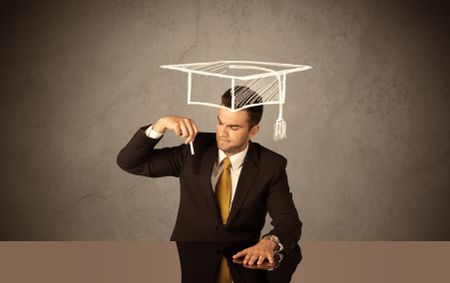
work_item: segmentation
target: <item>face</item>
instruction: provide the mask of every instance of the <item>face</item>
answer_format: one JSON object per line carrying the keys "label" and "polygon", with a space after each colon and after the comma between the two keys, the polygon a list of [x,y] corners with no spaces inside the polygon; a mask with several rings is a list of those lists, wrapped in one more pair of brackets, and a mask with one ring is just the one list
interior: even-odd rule
{"label": "face", "polygon": [[248,112],[244,110],[233,112],[229,110],[220,108],[217,114],[216,131],[217,146],[229,156],[237,153],[245,149],[250,139],[255,136],[259,129],[259,125],[256,125],[249,129],[248,116]]}

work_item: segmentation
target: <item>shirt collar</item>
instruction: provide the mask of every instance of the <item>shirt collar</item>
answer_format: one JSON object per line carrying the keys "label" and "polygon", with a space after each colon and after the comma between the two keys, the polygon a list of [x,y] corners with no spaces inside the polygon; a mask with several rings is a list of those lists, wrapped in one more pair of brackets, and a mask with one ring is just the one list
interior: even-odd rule
{"label": "shirt collar", "polygon": [[[245,149],[238,153],[234,154],[233,155],[229,157],[233,171],[239,168],[243,165],[245,158],[246,155],[248,151],[249,145],[249,143],[248,143]],[[225,153],[220,149],[218,149],[218,165],[220,165],[224,158],[225,159],[227,157]]]}

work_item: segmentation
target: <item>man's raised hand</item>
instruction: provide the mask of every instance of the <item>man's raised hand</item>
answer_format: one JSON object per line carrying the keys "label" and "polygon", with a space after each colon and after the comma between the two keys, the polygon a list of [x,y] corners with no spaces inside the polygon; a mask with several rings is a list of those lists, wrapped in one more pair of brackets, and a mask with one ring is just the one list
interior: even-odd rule
{"label": "man's raised hand", "polygon": [[185,139],[184,142],[186,144],[193,142],[199,130],[197,126],[193,120],[187,117],[177,116],[166,116],[161,118],[153,124],[153,129],[160,133],[164,133],[168,130],[174,131],[177,136],[180,136]]}

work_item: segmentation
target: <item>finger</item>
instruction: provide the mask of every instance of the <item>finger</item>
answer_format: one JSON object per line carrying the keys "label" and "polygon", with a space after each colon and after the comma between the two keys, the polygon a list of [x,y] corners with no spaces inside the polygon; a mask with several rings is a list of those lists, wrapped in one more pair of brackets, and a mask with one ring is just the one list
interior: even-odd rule
{"label": "finger", "polygon": [[[179,123],[181,131],[182,131],[181,136],[182,137],[186,139],[188,136],[189,136],[189,132],[186,126],[183,121],[180,121]],[[186,143],[186,141],[185,139],[185,143]]]}
{"label": "finger", "polygon": [[181,129],[179,124],[177,124],[173,127],[175,128],[173,129],[176,135],[179,136],[181,135]]}
{"label": "finger", "polygon": [[194,121],[192,121],[192,124],[196,135],[199,131],[199,128],[198,127]]}
{"label": "finger", "polygon": [[248,264],[249,261],[251,256],[249,255],[251,254],[246,254],[245,259],[244,257],[243,263],[244,265]]}
{"label": "finger", "polygon": [[232,258],[238,258],[243,256],[246,255],[246,250],[241,250],[243,251],[240,251],[234,255],[233,256]]}
{"label": "finger", "polygon": [[192,142],[195,135],[194,134],[195,132],[190,119],[185,119],[184,121],[185,125],[188,130],[188,134],[189,134],[187,139],[186,140],[187,143],[191,142],[191,140]]}
{"label": "finger", "polygon": [[258,257],[258,255],[254,255],[256,254],[252,255],[250,259],[248,264],[251,265],[252,265],[257,261]]}
{"label": "finger", "polygon": [[274,263],[274,259],[272,254],[270,254],[272,253],[268,254],[267,258],[269,261],[269,263],[273,264]]}
{"label": "finger", "polygon": [[183,120],[180,120],[178,123],[180,127],[181,131],[181,136],[183,137],[187,137],[189,134],[189,132]]}
{"label": "finger", "polygon": [[263,263],[266,258],[265,256],[261,255],[260,255],[258,259],[257,264],[260,265]]}
{"label": "finger", "polygon": [[193,142],[199,131],[197,127],[194,123],[193,121],[191,125],[192,127],[192,133],[191,142]]}

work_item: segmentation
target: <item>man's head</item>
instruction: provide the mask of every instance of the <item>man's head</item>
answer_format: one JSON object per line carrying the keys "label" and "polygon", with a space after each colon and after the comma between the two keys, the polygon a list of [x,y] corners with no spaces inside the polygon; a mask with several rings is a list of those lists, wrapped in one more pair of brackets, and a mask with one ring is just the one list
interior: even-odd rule
{"label": "man's head", "polygon": [[[259,105],[233,112],[227,109],[220,108],[217,114],[216,132],[217,146],[228,155],[232,155],[241,151],[246,147],[250,139],[254,137],[259,130],[259,123],[261,119],[263,111],[263,105]],[[250,104],[258,103],[262,101],[261,97],[254,91],[247,87],[241,86],[237,86],[235,89],[235,108],[237,109],[246,105]],[[231,108],[231,88],[222,95],[222,105]]]}

